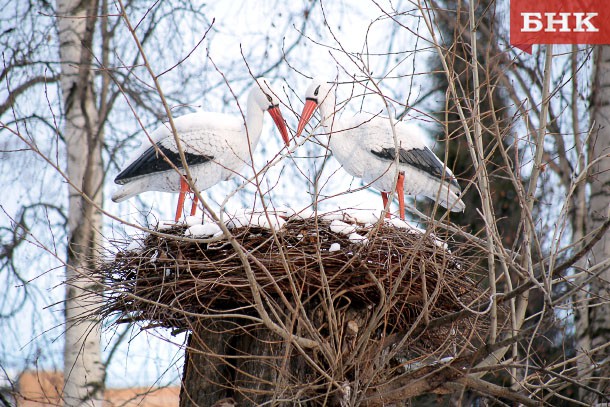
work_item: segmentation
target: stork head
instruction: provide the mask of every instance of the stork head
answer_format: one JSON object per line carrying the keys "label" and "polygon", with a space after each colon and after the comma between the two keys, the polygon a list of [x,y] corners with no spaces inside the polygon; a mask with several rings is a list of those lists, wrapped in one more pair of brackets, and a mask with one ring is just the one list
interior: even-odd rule
{"label": "stork head", "polygon": [[271,86],[270,81],[266,78],[256,78],[256,83],[251,91],[250,97],[253,98],[254,102],[260,107],[262,111],[266,111],[270,114],[284,141],[287,146],[289,145],[289,137],[285,121],[281,113],[279,106],[280,102],[279,97],[279,92]]}
{"label": "stork head", "polygon": [[299,136],[303,130],[305,126],[309,121],[318,107],[324,103],[333,103],[332,109],[335,110],[333,89],[334,83],[316,77],[308,87],[305,96],[306,100],[298,126],[296,136]]}

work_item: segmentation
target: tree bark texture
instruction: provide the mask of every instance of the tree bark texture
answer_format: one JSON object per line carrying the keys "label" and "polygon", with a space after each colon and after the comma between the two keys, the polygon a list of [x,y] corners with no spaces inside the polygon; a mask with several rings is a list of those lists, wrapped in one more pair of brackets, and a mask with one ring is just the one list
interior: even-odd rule
{"label": "tree bark texture", "polygon": [[180,397],[180,407],[197,406],[210,406],[217,401],[230,395],[231,370],[227,357],[230,347],[229,343],[231,335],[227,333],[228,324],[224,322],[212,322],[208,321],[196,322],[189,337],[187,346]]}
{"label": "tree bark texture", "polygon": [[[205,407],[212,406],[216,402],[227,397],[232,397],[238,406],[254,406],[266,403],[276,406],[293,406],[298,398],[295,394],[299,391],[295,384],[303,382],[308,368],[302,357],[295,355],[287,344],[270,331],[259,326],[236,328],[236,323],[227,321],[215,322],[205,320],[195,324],[189,339],[180,398],[180,407],[194,406]],[[305,402],[299,405],[309,405]]]}
{"label": "tree bark texture", "polygon": [[99,252],[102,221],[101,214],[103,170],[101,153],[102,137],[98,121],[92,71],[92,51],[98,4],[97,0],[57,0],[57,20],[62,68],[60,81],[63,99],[64,120],[63,135],[66,143],[67,165],[66,171],[69,182],[69,207],[68,212],[69,236],[66,277],[64,372],[64,385],[63,398],[65,406],[102,406],[104,378],[104,368],[101,359],[99,321],[92,316],[91,310],[98,305],[96,297],[88,294],[99,290],[99,285],[89,277],[96,264],[95,259]]}
{"label": "tree bark texture", "polygon": [[[576,314],[578,351],[585,353],[579,364],[579,375],[587,376],[591,379],[588,384],[603,394],[610,394],[610,355],[607,348],[599,352],[590,353],[599,346],[610,342],[610,266],[606,263],[610,257],[610,236],[606,233],[594,247],[588,259],[587,267],[595,277],[584,286],[579,299],[585,301],[577,303],[581,305]],[[587,223],[588,232],[592,232],[608,219],[610,204],[610,46],[596,46],[594,57],[594,67],[592,87],[592,135],[589,144],[589,161],[592,165],[588,179],[590,186],[589,219]],[[591,403],[608,401],[598,399],[585,391],[582,391],[583,401]],[[591,375],[585,372],[592,366],[596,366]]]}

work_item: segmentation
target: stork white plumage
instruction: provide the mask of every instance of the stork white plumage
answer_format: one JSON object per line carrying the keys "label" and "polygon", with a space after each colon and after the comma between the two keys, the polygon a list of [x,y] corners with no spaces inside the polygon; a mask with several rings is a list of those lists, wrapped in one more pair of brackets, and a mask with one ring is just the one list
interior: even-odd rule
{"label": "stork white plumage", "polygon": [[[359,113],[350,118],[338,117],[336,114],[335,84],[315,77],[306,92],[306,102],[298,126],[296,136],[300,135],[318,107],[321,115],[321,123],[329,136],[329,146],[333,155],[347,172],[375,188],[381,192],[384,208],[387,204],[388,195],[395,187],[398,196],[400,217],[404,219],[405,215],[404,194],[427,196],[452,211],[459,212],[465,210],[465,205],[460,198],[461,190],[453,174],[427,146],[425,134],[419,126],[402,122],[395,122],[394,131],[388,117],[363,113]],[[393,140],[395,132],[397,143]],[[396,166],[396,156],[399,160]]]}
{"label": "stork white plumage", "polygon": [[[265,78],[258,78],[248,94],[245,122],[242,116],[208,112],[199,112],[177,117],[174,122],[194,185],[198,190],[202,191],[237,174],[251,160],[251,153],[255,150],[262,131],[264,112],[268,111],[275,123],[286,145],[289,144],[288,132],[279,107],[279,95]],[[117,175],[114,182],[122,186],[111,196],[113,201],[120,202],[146,191],[175,192],[180,193],[175,219],[178,222],[183,209],[185,193],[190,189],[182,172],[184,170],[172,132],[168,124],[163,124],[151,133],[152,144],[146,143],[132,158],[126,168]],[[197,201],[194,197],[190,215],[195,215]]]}

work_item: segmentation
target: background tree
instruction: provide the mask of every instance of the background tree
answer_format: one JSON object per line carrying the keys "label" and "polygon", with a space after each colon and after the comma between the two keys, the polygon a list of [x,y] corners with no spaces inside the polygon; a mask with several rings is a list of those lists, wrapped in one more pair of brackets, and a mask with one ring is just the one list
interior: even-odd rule
{"label": "background tree", "polygon": [[[580,280],[581,292],[576,296],[577,312],[577,348],[580,354],[579,373],[583,378],[590,378],[586,383],[606,395],[610,389],[610,362],[608,356],[608,344],[610,340],[610,239],[607,232],[594,247],[583,269],[588,271]],[[596,46],[593,55],[593,60],[591,131],[588,160],[591,166],[588,178],[591,186],[587,232],[592,234],[605,223],[607,223],[610,216],[610,148],[610,110],[608,102],[610,98],[610,46]],[[592,403],[604,403],[603,399],[593,393],[581,390],[582,400]]]}
{"label": "background tree", "polygon": [[64,1],[57,1],[59,50],[61,65],[60,83],[63,100],[63,115],[65,119],[63,131],[67,160],[66,175],[69,182],[68,227],[69,238],[66,277],[64,368],[64,383],[63,399],[66,406],[101,406],[103,401],[104,373],[101,356],[99,320],[94,318],[82,320],[83,313],[90,314],[92,309],[99,303],[94,296],[83,301],[84,294],[100,291],[100,286],[89,276],[91,271],[96,269],[97,257],[101,251],[103,171],[102,153],[103,133],[98,110],[93,79],[93,42],[98,13],[98,2]]}
{"label": "background tree", "polygon": [[[478,72],[481,97],[480,104],[477,109],[480,116],[486,159],[489,165],[490,195],[494,215],[497,219],[496,226],[506,247],[514,247],[520,216],[520,208],[511,178],[506,172],[512,169],[506,165],[502,150],[509,150],[512,146],[510,111],[507,106],[507,93],[502,91],[502,71],[507,68],[505,55],[498,45],[500,37],[496,21],[497,5],[495,1],[476,2],[475,16],[477,26],[476,30],[479,61]],[[448,81],[454,81],[462,101],[472,112],[476,107],[471,106],[474,87],[471,47],[471,37],[469,11],[470,4],[459,4],[452,2],[431,2],[434,6],[435,23],[439,30],[437,34],[452,76],[446,74],[440,61],[433,56],[435,77],[438,82],[437,87],[431,94],[445,99],[444,103],[440,100],[439,120],[447,124],[439,136],[442,143],[437,150],[443,155],[446,144],[449,163],[452,163],[454,172],[465,181],[474,181],[476,177],[476,169],[472,164],[466,138],[460,136],[464,131],[455,103],[451,95],[447,93]],[[463,215],[455,218],[455,222],[461,225],[467,225],[472,234],[484,234],[485,222],[477,211],[480,204],[480,195],[473,184],[470,190],[464,194],[467,209]],[[475,118],[470,116],[469,124],[472,128]]]}

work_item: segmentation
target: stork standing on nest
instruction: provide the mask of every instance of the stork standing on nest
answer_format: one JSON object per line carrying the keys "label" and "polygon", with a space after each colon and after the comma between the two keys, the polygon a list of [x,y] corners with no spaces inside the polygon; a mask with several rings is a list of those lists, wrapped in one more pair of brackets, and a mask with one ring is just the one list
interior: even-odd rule
{"label": "stork standing on nest", "polygon": [[[174,123],[195,188],[202,191],[239,173],[245,164],[250,162],[251,155],[258,143],[262,131],[264,111],[268,111],[275,123],[286,145],[289,144],[288,132],[279,107],[278,92],[272,88],[269,81],[264,78],[258,78],[248,94],[245,122],[242,116],[210,112],[200,112],[184,115],[175,119]],[[153,144],[134,156],[125,169],[117,175],[114,182],[122,186],[112,195],[113,202],[120,202],[146,191],[180,192],[175,218],[177,223],[183,210],[185,194],[191,190],[182,172],[184,168],[171,129],[165,124],[156,129],[150,136]],[[190,214],[195,215],[198,200],[194,196]]]}
{"label": "stork standing on nest", "polygon": [[[339,118],[336,114],[335,84],[315,77],[306,92],[306,102],[298,126],[296,136],[300,135],[318,107],[320,111],[322,124],[329,136],[329,146],[333,155],[347,172],[355,177],[362,178],[364,182],[379,190],[386,208],[388,200],[388,194],[395,189],[398,194],[400,219],[405,219],[404,194],[425,195],[454,212],[461,212],[466,208],[460,197],[461,189],[452,173],[434,153],[427,147],[425,133],[417,125],[395,122],[393,131],[389,118],[365,113],[359,113],[350,118]],[[395,132],[397,143],[393,140]]]}

